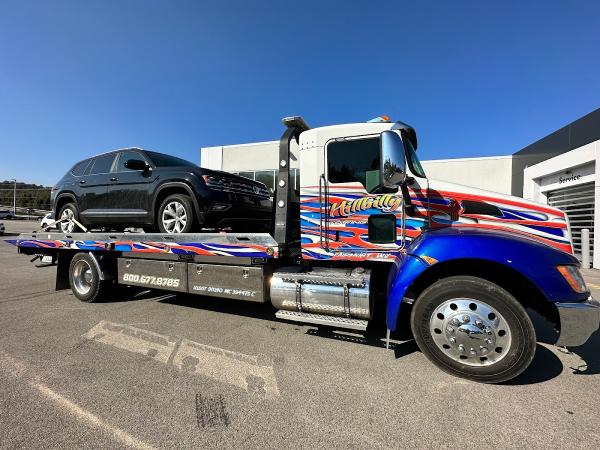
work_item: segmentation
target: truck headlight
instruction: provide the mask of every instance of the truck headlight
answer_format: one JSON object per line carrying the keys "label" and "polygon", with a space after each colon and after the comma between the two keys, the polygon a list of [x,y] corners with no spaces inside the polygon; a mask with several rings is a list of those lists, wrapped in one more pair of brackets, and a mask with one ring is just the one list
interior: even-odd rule
{"label": "truck headlight", "polygon": [[559,272],[565,280],[575,292],[580,293],[587,292],[587,288],[584,280],[579,270],[576,266],[572,265],[561,265],[556,267]]}

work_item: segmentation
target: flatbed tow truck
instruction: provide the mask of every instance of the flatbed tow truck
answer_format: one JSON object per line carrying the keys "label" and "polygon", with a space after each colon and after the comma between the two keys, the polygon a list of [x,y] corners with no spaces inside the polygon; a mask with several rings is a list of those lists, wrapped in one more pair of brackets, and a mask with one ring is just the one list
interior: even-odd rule
{"label": "flatbed tow truck", "polygon": [[[533,308],[555,324],[558,346],[581,346],[600,325],[600,305],[592,298],[579,272],[579,262],[573,255],[568,218],[563,211],[518,198],[427,179],[416,154],[417,136],[413,127],[384,118],[362,123],[310,128],[300,116],[283,119],[286,129],[280,140],[272,233],[218,233],[163,234],[82,232],[66,234],[41,231],[8,241],[17,246],[19,253],[44,256],[57,263],[56,290],[69,288],[80,301],[93,302],[107,296],[117,284],[254,302],[272,302],[277,319],[365,332],[377,308],[385,311],[388,344],[390,332],[409,327],[421,351],[438,367],[454,375],[481,382],[496,383],[512,379],[527,368],[536,352],[536,334],[525,308]],[[291,187],[290,157],[300,160],[300,191]],[[297,156],[291,154],[292,140],[298,144]]]}

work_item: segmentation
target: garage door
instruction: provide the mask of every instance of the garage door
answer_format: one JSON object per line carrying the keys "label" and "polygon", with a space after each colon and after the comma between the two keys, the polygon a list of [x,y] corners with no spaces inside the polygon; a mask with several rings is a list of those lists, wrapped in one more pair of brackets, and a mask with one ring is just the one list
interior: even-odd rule
{"label": "garage door", "polygon": [[590,229],[590,248],[591,254],[593,254],[594,238],[594,221],[595,195],[594,182],[571,187],[565,188],[548,192],[547,195],[549,205],[556,207],[566,212],[570,222],[575,254],[579,259],[581,256],[581,230],[585,228]]}

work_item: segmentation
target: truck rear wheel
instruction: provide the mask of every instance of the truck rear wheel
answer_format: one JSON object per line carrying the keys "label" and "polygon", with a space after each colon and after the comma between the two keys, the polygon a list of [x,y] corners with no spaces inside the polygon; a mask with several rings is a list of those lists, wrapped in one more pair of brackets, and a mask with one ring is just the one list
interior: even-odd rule
{"label": "truck rear wheel", "polygon": [[86,253],[77,253],[73,258],[70,264],[69,271],[69,279],[71,288],[74,295],[81,301],[90,303],[99,301],[106,290],[105,282],[101,281],[99,272],[93,257]]}
{"label": "truck rear wheel", "polygon": [[490,383],[500,383],[511,379],[522,373],[529,365],[534,356],[536,344],[535,330],[524,308],[511,294],[497,285],[481,278],[466,276],[456,276],[440,280],[425,289],[415,302],[411,315],[411,325],[414,337],[421,351],[435,364],[448,373],[475,381]]}

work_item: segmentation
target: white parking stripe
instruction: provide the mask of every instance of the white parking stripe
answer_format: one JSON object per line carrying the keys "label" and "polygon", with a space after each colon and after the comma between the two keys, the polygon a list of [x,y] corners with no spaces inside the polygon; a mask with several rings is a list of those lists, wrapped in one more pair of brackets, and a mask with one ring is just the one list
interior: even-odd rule
{"label": "white parking stripe", "polygon": [[117,427],[110,424],[54,391],[46,385],[38,381],[27,381],[28,376],[28,372],[27,368],[24,364],[5,352],[0,351],[0,370],[15,378],[23,381],[30,387],[36,390],[46,398],[91,427],[97,428],[106,432],[116,440],[128,447],[146,450],[152,450],[155,448],[134,437]]}
{"label": "white parking stripe", "polygon": [[109,433],[114,439],[119,441],[123,444],[128,447],[147,450],[155,448],[134,437],[122,430],[110,424],[105,422],[97,416],[89,412],[52,390],[42,383],[30,383],[30,385],[36,389],[48,399],[52,401],[68,411],[78,419],[93,427],[99,428]]}

